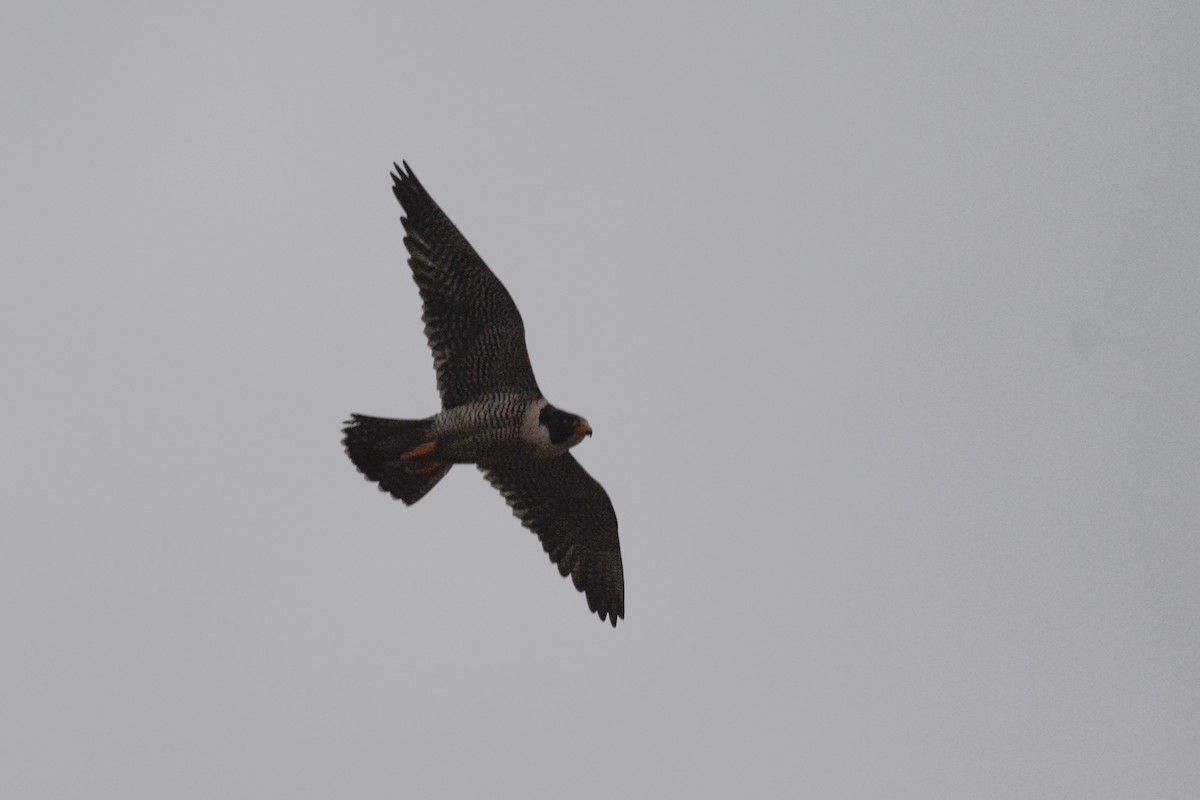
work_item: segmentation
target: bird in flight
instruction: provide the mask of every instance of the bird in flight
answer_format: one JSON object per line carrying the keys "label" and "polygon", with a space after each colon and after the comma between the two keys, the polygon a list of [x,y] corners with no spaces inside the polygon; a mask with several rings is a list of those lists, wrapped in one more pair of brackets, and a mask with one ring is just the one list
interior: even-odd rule
{"label": "bird in flight", "polygon": [[586,419],[550,405],[537,385],[527,351],[522,319],[510,294],[431,197],[406,162],[392,173],[394,195],[402,207],[408,262],[422,300],[426,337],[433,356],[442,411],[422,419],[392,419],[353,414],[343,429],[346,453],[361,473],[407,505],[415,504],[441,480],[454,464],[475,464],[504,498],[522,524],[536,534],[549,557],[585,596],[590,609],[615,627],[624,614],[623,573],[615,511],[603,487],[585,471],[569,451],[593,432]]}

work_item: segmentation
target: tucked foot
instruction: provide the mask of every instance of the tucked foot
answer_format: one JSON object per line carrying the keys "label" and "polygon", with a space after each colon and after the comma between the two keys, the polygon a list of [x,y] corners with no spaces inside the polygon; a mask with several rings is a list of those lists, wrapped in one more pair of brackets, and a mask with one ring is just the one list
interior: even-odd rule
{"label": "tucked foot", "polygon": [[420,459],[430,455],[436,450],[437,444],[437,440],[433,440],[422,444],[400,455],[400,461],[410,461],[416,459]]}
{"label": "tucked foot", "polygon": [[407,463],[402,466],[406,473],[413,475],[429,475],[443,471],[447,469],[449,465],[443,462],[430,460],[417,463]]}

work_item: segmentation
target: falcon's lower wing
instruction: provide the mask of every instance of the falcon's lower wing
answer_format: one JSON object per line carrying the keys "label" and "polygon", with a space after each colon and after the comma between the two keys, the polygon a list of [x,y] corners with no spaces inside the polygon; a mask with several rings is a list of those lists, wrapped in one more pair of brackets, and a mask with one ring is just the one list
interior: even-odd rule
{"label": "falcon's lower wing", "polygon": [[579,464],[570,453],[549,460],[504,462],[479,465],[488,481],[501,492],[521,523],[537,534],[546,552],[564,577],[570,574],[577,589],[584,592],[590,609],[615,627],[618,619],[624,617],[622,564],[616,515],[605,491]]}

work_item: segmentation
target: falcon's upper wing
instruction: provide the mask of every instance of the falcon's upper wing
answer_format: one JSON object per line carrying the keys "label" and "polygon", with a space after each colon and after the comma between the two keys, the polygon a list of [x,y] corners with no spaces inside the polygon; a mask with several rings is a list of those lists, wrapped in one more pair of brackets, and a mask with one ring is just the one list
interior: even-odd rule
{"label": "falcon's upper wing", "polygon": [[585,593],[589,608],[604,620],[607,616],[614,627],[624,615],[623,573],[616,516],[606,492],[579,464],[571,453],[553,459],[520,461],[478,465],[488,481],[501,492],[523,525],[537,534],[544,548],[563,576],[571,575],[576,588]]}
{"label": "falcon's upper wing", "polygon": [[395,164],[393,192],[405,212],[402,222],[406,232],[404,242],[410,254],[409,263],[422,298],[426,336],[434,357],[438,388],[445,409],[460,405],[490,391],[505,389],[540,396],[527,352],[522,319],[509,293],[426,191],[405,162],[403,169]]}

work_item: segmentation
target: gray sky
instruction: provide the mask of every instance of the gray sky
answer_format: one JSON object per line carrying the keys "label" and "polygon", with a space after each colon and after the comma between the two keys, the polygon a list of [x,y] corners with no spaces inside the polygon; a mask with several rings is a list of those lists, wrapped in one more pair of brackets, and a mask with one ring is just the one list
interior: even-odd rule
{"label": "gray sky", "polygon": [[[1200,787],[1200,224],[1200,7],[1193,3],[950,3],[770,6],[391,3],[328,10],[300,5],[41,4],[10,7],[0,22],[3,247],[0,559],[0,796],[17,798],[508,797],[1193,798]],[[597,433],[576,454],[609,491],[620,517],[628,619],[614,631],[598,621],[475,470],[457,467],[421,504],[407,509],[362,480],[341,452],[339,426],[350,412],[419,417],[438,403],[387,170],[404,157],[518,300],[539,382],[552,402],[588,416]]]}

